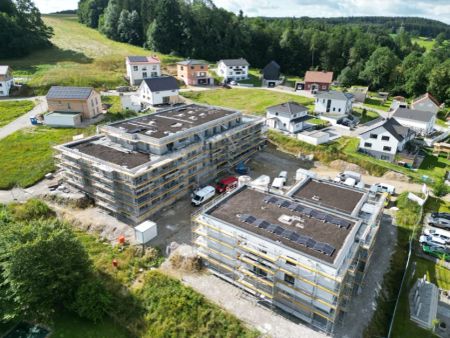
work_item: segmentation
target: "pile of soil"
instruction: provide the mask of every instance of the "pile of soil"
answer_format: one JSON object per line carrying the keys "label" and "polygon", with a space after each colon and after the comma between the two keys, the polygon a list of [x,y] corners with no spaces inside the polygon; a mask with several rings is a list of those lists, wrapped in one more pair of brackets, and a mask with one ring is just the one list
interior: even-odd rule
{"label": "pile of soil", "polygon": [[341,171],[351,171],[356,172],[362,174],[367,174],[367,171],[359,166],[355,164],[351,163],[341,160],[335,160],[331,162],[330,161],[329,166],[332,168]]}
{"label": "pile of soil", "polygon": [[170,255],[168,260],[172,269],[185,271],[190,272],[195,272],[200,271],[202,266],[201,262],[201,258],[198,256],[195,248],[186,244],[182,244],[177,247]]}
{"label": "pile of soil", "polygon": [[404,182],[409,182],[409,177],[401,173],[396,172],[392,171],[388,171],[381,177],[387,180],[390,180]]}

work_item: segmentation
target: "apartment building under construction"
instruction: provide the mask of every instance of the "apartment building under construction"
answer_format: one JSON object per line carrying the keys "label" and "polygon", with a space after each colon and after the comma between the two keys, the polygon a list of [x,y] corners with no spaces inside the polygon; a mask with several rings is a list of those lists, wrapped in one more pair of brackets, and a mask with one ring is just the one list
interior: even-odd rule
{"label": "apartment building under construction", "polygon": [[95,200],[97,205],[111,212],[118,218],[132,224],[140,223],[164,207],[169,205],[187,193],[194,187],[205,184],[215,178],[218,173],[229,169],[237,163],[251,156],[265,141],[262,119],[244,115],[240,112],[224,108],[191,104],[162,110],[156,113],[133,118],[99,127],[101,133],[95,136],[57,146],[59,167],[63,169],[67,182],[85,192]]}
{"label": "apartment building under construction", "polygon": [[364,190],[353,188],[338,183],[306,177],[282,196],[245,185],[211,203],[193,217],[193,241],[206,265],[211,271],[245,290],[307,322],[316,328],[331,334],[335,324],[342,319],[351,298],[356,292],[363,279],[373,251],[384,204],[384,196]]}

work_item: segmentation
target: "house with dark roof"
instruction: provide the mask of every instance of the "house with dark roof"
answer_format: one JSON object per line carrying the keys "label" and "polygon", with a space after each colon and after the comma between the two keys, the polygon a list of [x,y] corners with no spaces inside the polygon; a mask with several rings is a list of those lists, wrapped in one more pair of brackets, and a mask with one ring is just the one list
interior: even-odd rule
{"label": "house with dark roof", "polygon": [[290,133],[296,133],[302,131],[305,127],[305,122],[314,117],[308,115],[308,109],[304,106],[295,102],[287,102],[281,104],[269,107],[266,110],[266,123],[269,128],[271,128]]}
{"label": "house with dark roof", "polygon": [[170,76],[161,77],[146,79],[144,79],[138,89],[137,93],[142,106],[153,105],[179,103],[179,86],[177,81],[174,77]]}
{"label": "house with dark roof", "polygon": [[263,68],[262,73],[262,86],[271,88],[276,86],[282,83],[283,81],[281,77],[280,66],[277,62],[273,61],[269,63]]}
{"label": "house with dark roof", "polygon": [[384,120],[373,125],[368,129],[359,135],[360,142],[359,146],[359,150],[376,158],[392,162],[395,158],[398,151],[403,151],[407,142],[413,139],[415,135],[414,131],[407,127],[403,126],[393,118]]}
{"label": "house with dark roof", "polygon": [[315,96],[315,112],[323,114],[338,115],[345,115],[351,113],[352,107],[353,95],[349,93],[346,93],[338,91],[319,91]]}
{"label": "house with dark roof", "polygon": [[425,94],[413,100],[411,104],[411,109],[425,111],[429,111],[435,114],[441,109],[441,105],[435,97],[428,93],[425,93]]}
{"label": "house with dark roof", "polygon": [[187,85],[191,85],[195,86],[198,85],[214,85],[214,79],[210,76],[209,71],[209,66],[207,62],[202,60],[197,60],[189,59],[177,63],[177,78],[182,81]]}
{"label": "house with dark roof", "polygon": [[90,120],[102,114],[102,104],[100,94],[91,87],[76,87],[52,86],[46,95],[46,99],[49,113],[44,116],[44,123],[54,126],[76,126],[83,120]]}
{"label": "house with dark roof", "polygon": [[321,71],[307,71],[305,74],[304,81],[296,83],[295,90],[305,90],[313,92],[321,91],[325,91],[329,90],[329,88],[333,80],[333,72]]}
{"label": "house with dark roof", "polygon": [[139,85],[143,79],[152,78],[161,76],[161,70],[160,61],[158,57],[154,56],[126,56],[126,64],[127,76],[132,86]]}
{"label": "house with dark roof", "polygon": [[436,120],[436,114],[430,111],[426,111],[404,108],[399,108],[394,111],[392,117],[394,118],[403,126],[413,129],[417,134],[426,135],[430,134],[433,130]]}
{"label": "house with dark roof", "polygon": [[217,65],[217,74],[223,78],[224,82],[236,81],[248,79],[249,63],[243,57],[238,59],[228,59],[220,60]]}
{"label": "house with dark roof", "polygon": [[14,85],[14,80],[12,74],[12,68],[6,65],[0,65],[0,97],[5,96],[9,96],[10,90]]}

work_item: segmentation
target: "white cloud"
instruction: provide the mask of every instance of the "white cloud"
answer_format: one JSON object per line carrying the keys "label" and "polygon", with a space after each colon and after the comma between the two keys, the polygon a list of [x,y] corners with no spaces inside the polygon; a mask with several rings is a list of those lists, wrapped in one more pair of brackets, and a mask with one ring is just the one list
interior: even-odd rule
{"label": "white cloud", "polygon": [[[247,16],[296,17],[306,16],[315,17],[358,16],[416,16],[439,20],[450,24],[450,4],[449,0],[417,0],[415,1],[407,0],[323,0],[319,1],[313,0],[213,0],[217,6],[235,12],[242,10]],[[44,13],[48,13],[66,9],[73,9],[77,8],[78,0],[34,0],[38,8]]]}

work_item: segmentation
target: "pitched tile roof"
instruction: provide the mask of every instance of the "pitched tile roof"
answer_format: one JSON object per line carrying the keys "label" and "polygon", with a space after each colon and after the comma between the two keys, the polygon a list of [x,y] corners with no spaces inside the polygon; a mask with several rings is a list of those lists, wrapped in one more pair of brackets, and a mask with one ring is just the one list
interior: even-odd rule
{"label": "pitched tile roof", "polygon": [[322,91],[324,92],[320,92],[315,95],[317,98],[321,98],[339,100],[348,100],[353,98],[354,97],[353,94],[349,93],[346,93],[338,91]]}
{"label": "pitched tile roof", "polygon": [[407,138],[413,133],[414,133],[411,129],[403,126],[399,124],[400,123],[393,118],[391,118],[375,125],[371,128],[360,134],[361,135],[367,134],[371,131],[380,127],[382,127],[387,130],[390,134],[400,142]]}
{"label": "pitched tile roof", "polygon": [[394,112],[393,117],[396,118],[407,119],[407,120],[423,122],[429,122],[434,116],[433,112],[418,110],[414,110],[406,108],[399,108]]}
{"label": "pitched tile roof", "polygon": [[166,76],[164,77],[160,77],[145,79],[143,80],[147,85],[152,92],[159,91],[175,90],[179,89],[179,86],[177,81],[174,77],[170,76]]}
{"label": "pitched tile roof", "polygon": [[266,110],[270,112],[274,112],[285,113],[294,114],[299,112],[303,112],[308,110],[308,108],[298,103],[294,102],[288,102],[272,106],[267,108]]}
{"label": "pitched tile roof", "polygon": [[46,96],[47,99],[86,99],[90,96],[93,89],[92,87],[72,87],[56,86],[52,86],[48,92]]}
{"label": "pitched tile roof", "polygon": [[127,56],[127,60],[131,63],[145,63],[156,64],[160,63],[160,59],[158,57],[154,56]]}
{"label": "pitched tile roof", "polygon": [[307,82],[327,83],[331,83],[333,80],[333,72],[319,71],[307,71],[305,75],[304,81]]}
{"label": "pitched tile roof", "polygon": [[202,60],[190,59],[189,59],[182,61],[176,63],[179,65],[207,65],[208,63],[206,61]]}
{"label": "pitched tile roof", "polygon": [[249,66],[249,63],[244,58],[240,58],[238,59],[228,59],[220,60],[219,63],[222,62],[227,66]]}
{"label": "pitched tile roof", "polygon": [[440,104],[436,98],[430,94],[428,93],[423,94],[425,95],[420,96],[417,98],[413,100],[412,105],[427,98],[429,98],[435,105],[439,107],[440,105]]}

